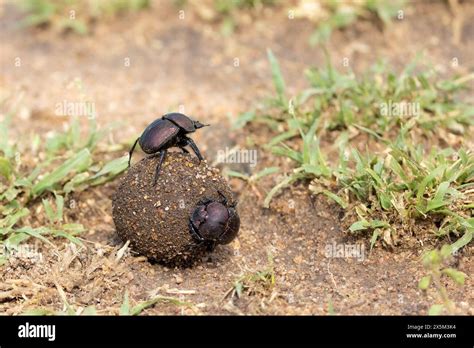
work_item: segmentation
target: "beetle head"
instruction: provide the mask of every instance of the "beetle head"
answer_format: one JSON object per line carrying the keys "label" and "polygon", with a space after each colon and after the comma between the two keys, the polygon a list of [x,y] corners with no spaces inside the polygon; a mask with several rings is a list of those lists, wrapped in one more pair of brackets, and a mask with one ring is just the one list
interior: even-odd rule
{"label": "beetle head", "polygon": [[204,127],[207,126],[211,126],[208,124],[203,124],[198,121],[193,121],[195,129],[199,129]]}

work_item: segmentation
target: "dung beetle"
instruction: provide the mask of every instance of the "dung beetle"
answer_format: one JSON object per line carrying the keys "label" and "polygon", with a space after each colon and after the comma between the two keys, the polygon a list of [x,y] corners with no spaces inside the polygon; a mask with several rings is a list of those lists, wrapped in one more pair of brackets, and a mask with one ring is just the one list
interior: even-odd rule
{"label": "dung beetle", "polygon": [[188,145],[192,148],[199,160],[204,160],[198,148],[192,139],[186,136],[198,129],[209,125],[204,125],[198,121],[194,121],[184,114],[178,113],[169,113],[154,121],[146,127],[141,136],[137,138],[129,152],[129,158],[128,165],[130,168],[131,158],[138,142],[143,151],[153,157],[160,155],[160,159],[155,171],[153,186],[156,184],[162,164],[165,158],[168,148],[175,146],[181,148],[183,152],[190,153],[184,147]]}
{"label": "dung beetle", "polygon": [[209,251],[211,251],[219,244],[228,244],[235,238],[239,230],[240,224],[240,219],[235,208],[237,203],[229,205],[225,196],[219,191],[218,192],[222,199],[218,201],[206,198],[199,202],[190,219],[189,223],[190,233],[197,242],[206,244]]}

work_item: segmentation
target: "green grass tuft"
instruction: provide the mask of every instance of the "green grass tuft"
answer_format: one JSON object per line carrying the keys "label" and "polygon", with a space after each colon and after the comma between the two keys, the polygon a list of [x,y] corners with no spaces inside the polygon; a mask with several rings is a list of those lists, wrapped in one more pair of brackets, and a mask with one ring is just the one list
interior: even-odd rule
{"label": "green grass tuft", "polygon": [[[378,64],[362,77],[357,77],[352,72],[340,73],[328,63],[325,67],[306,71],[310,87],[293,97],[288,97],[277,59],[269,51],[269,61],[276,95],[269,98],[252,110],[250,118],[246,112],[244,124],[255,123],[266,126],[276,134],[262,147],[277,156],[292,160],[293,168],[268,192],[263,205],[268,208],[272,200],[281,190],[298,182],[305,183],[313,194],[322,194],[333,200],[345,211],[348,233],[369,235],[371,249],[379,242],[390,247],[398,245],[403,234],[411,235],[420,222],[428,226],[434,245],[438,239],[449,243],[451,252],[457,252],[471,242],[474,231],[473,211],[474,207],[474,153],[458,145],[454,148],[445,145],[447,136],[462,138],[471,131],[474,124],[474,108],[460,100],[459,93],[466,88],[466,83],[474,78],[473,74],[441,80],[433,70],[420,70],[416,63],[408,65],[400,74],[390,71],[386,65]],[[395,113],[394,105],[400,108],[406,105],[415,105],[411,113]]]}
{"label": "green grass tuft", "polygon": [[[0,259],[1,264],[5,263],[8,256],[23,242],[33,237],[52,245],[48,237],[60,237],[65,238],[77,244],[82,244],[76,235],[84,231],[84,227],[80,224],[64,222],[64,203],[69,194],[81,191],[90,187],[105,183],[113,179],[127,168],[127,155],[103,164],[97,156],[97,144],[107,132],[98,130],[92,120],[87,133],[82,134],[78,121],[74,121],[69,129],[62,133],[56,133],[45,141],[34,135],[34,139],[39,139],[38,144],[46,144],[42,146],[33,146],[34,150],[31,154],[31,148],[18,145],[12,145],[8,138],[11,115],[6,117],[0,124],[0,134],[4,135],[0,144],[0,247],[4,252]],[[30,225],[36,214],[31,213],[38,208],[38,202],[42,202],[42,208],[46,215],[47,221],[42,225]],[[37,161],[33,166],[23,164],[21,160],[30,158],[38,156],[46,160]]]}

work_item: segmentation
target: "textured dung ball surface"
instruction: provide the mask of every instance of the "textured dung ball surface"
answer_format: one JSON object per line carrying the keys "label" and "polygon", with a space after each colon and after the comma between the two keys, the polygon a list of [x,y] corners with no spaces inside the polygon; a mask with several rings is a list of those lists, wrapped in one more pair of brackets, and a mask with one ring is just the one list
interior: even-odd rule
{"label": "textured dung ball surface", "polygon": [[159,160],[159,156],[152,158],[145,158],[130,168],[117,190],[113,198],[113,217],[118,235],[125,241],[130,239],[130,248],[149,258],[169,265],[180,266],[189,266],[206,253],[206,248],[194,240],[189,230],[189,220],[199,201],[205,198],[220,200],[219,191],[227,197],[229,203],[233,203],[233,195],[225,180],[219,173],[218,169],[209,167],[204,160],[198,165],[198,160],[189,154],[173,152],[168,153],[162,166],[156,186],[152,186],[156,166]]}

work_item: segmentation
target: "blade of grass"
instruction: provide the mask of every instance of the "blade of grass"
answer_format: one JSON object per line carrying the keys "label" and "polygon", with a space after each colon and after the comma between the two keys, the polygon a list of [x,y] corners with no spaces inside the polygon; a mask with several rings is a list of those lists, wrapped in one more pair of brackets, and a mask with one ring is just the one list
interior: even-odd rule
{"label": "blade of grass", "polygon": [[286,99],[285,92],[286,89],[285,84],[280,68],[279,64],[276,58],[270,49],[267,49],[267,56],[270,64],[272,75],[273,82],[276,90],[279,103],[281,107],[286,107],[288,103]]}
{"label": "blade of grass", "polygon": [[91,155],[88,149],[83,149],[74,156],[67,160],[57,168],[46,176],[33,186],[32,193],[33,196],[37,196],[47,190],[51,189],[71,173],[75,172],[79,173],[88,167],[92,163]]}

